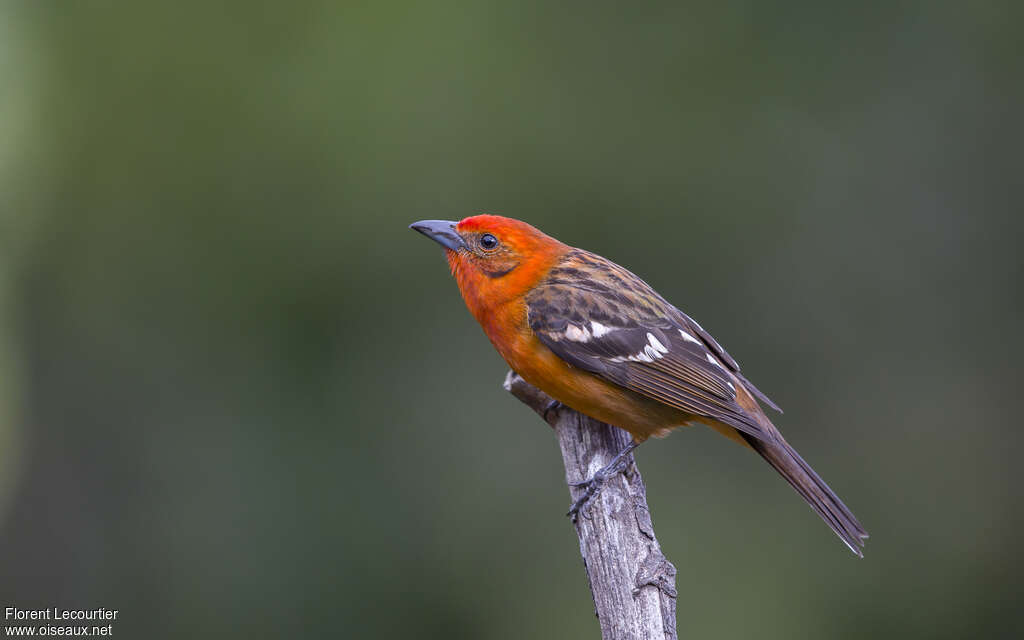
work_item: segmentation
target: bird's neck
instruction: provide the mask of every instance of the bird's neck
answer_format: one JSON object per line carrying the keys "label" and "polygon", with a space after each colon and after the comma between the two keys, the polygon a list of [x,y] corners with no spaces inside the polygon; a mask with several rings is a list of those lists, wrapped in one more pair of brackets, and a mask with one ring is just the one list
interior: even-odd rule
{"label": "bird's neck", "polygon": [[493,340],[496,332],[525,327],[527,323],[525,297],[547,274],[562,257],[561,250],[532,255],[510,271],[498,277],[493,277],[477,269],[471,264],[461,262],[449,251],[449,262],[461,293],[470,311]]}

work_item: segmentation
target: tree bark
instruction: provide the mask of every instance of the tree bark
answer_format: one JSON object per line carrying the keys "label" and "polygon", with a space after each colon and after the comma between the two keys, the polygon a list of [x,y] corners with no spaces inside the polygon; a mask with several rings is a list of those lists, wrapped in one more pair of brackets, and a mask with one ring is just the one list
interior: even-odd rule
{"label": "tree bark", "polygon": [[[676,608],[675,568],[662,553],[655,535],[642,479],[630,453],[624,471],[608,480],[599,494],[583,507],[575,527],[602,634],[604,640],[676,640]],[[505,389],[534,410],[554,428],[562,453],[571,497],[573,501],[583,492],[571,483],[588,480],[630,442],[630,436],[622,430],[590,418],[561,405],[551,410],[551,398],[510,370],[504,384]]]}

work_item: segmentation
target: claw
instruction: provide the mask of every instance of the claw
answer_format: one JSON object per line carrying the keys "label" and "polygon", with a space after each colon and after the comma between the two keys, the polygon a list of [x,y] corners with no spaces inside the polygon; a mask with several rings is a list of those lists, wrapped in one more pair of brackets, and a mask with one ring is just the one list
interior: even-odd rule
{"label": "claw", "polygon": [[542,416],[545,421],[548,421],[549,413],[553,411],[559,411],[564,405],[559,401],[555,400],[551,400],[547,405],[544,410]]}
{"label": "claw", "polygon": [[573,502],[566,515],[571,517],[573,523],[577,522],[579,512],[587,502],[599,494],[605,481],[618,473],[626,466],[628,454],[640,444],[633,440],[603,468],[596,472],[592,478],[586,481],[569,483],[572,487],[585,487],[583,494]]}
{"label": "claw", "polygon": [[571,486],[578,487],[585,487],[583,494],[572,503],[569,510],[566,515],[570,517],[573,523],[577,522],[579,514],[583,507],[592,499],[597,497],[603,487],[606,477],[599,471],[594,477],[589,480],[579,482],[571,483]]}
{"label": "claw", "polygon": [[573,523],[577,522],[581,510],[590,500],[598,495],[600,491],[602,483],[597,482],[593,480],[586,483],[587,487],[583,494],[573,502],[569,510],[566,515],[570,517]]}

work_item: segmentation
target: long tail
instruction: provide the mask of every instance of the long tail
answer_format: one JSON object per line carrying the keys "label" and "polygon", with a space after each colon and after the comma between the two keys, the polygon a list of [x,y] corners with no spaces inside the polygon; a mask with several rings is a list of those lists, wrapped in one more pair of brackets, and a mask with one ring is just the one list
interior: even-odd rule
{"label": "long tail", "polygon": [[774,444],[740,433],[750,446],[766,460],[779,474],[783,476],[825,522],[856,555],[863,557],[861,549],[868,534],[852,513],[828,486],[788,443],[781,439]]}

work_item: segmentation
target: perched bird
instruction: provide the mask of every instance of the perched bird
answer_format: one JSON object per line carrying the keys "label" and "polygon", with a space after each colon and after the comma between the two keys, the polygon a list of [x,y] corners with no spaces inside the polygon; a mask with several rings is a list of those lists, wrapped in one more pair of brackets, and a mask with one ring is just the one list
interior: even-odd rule
{"label": "perched bird", "polygon": [[465,302],[501,356],[523,379],[572,409],[630,432],[633,442],[585,484],[586,490],[569,511],[574,516],[606,479],[617,473],[628,452],[651,436],[665,436],[673,428],[700,423],[757,452],[783,477],[858,557],[868,534],[841,500],[783,438],[757,402],[782,411],[741,374],[738,364],[700,324],[665,300],[635,274],[601,256],[566,245],[522,221],[493,215],[478,215],[458,221],[424,220],[409,226],[441,244]]}

